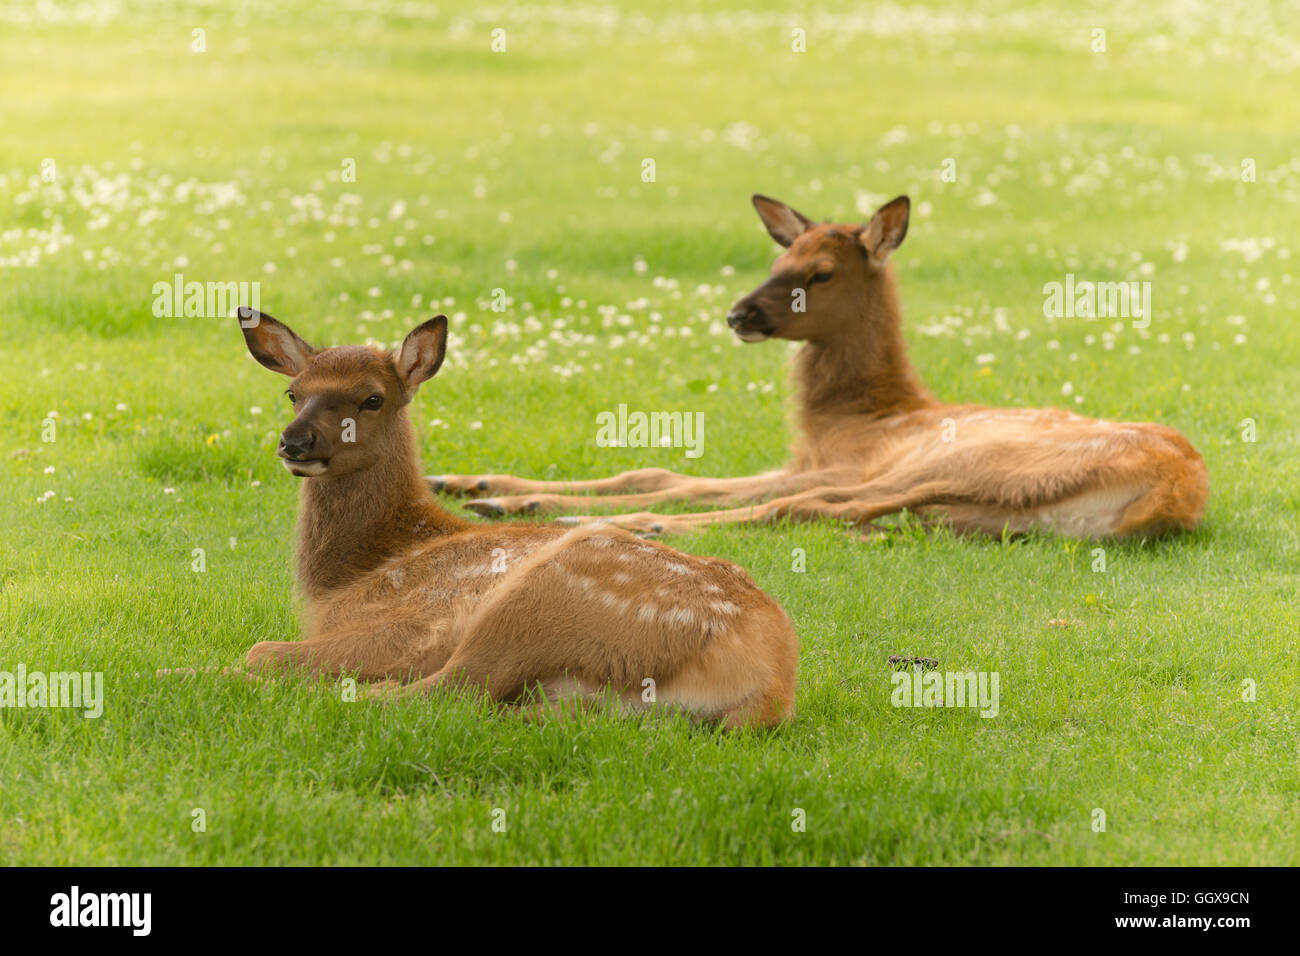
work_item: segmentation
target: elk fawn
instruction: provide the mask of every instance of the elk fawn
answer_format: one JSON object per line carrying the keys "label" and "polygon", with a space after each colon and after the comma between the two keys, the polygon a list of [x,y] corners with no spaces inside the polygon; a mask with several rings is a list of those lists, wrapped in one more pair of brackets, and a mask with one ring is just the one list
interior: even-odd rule
{"label": "elk fawn", "polygon": [[[866,226],[817,224],[783,203],[755,194],[753,204],[771,236],[788,251],[778,257],[768,279],[729,310],[728,324],[745,343],[775,338],[805,342],[793,361],[799,439],[785,468],[748,478],[699,478],[648,468],[591,481],[532,481],[506,476],[439,476],[428,479],[437,491],[497,495],[467,503],[484,515],[588,508],[594,499],[576,493],[600,493],[602,505],[637,508],[671,500],[744,507],[685,515],[629,514],[610,519],[572,518],[574,522],[608,521],[633,530],[674,532],[705,524],[806,520],[826,516],[863,524],[905,508],[962,532],[1021,532],[1036,528],[1080,538],[1149,535],[1194,527],[1201,518],[1209,488],[1202,457],[1179,432],[1158,424],[1099,421],[1056,409],[1001,409],[941,403],[927,391],[906,357],[894,271],[887,259],[906,236],[911,203],[904,195],[881,207]],[[791,307],[801,297],[806,310]]]}
{"label": "elk fawn", "polygon": [[395,354],[359,345],[317,350],[272,317],[243,308],[239,313],[248,349],[259,363],[292,379],[287,393],[296,415],[279,440],[278,454],[289,473],[303,478],[296,563],[299,587],[308,604],[306,638],[297,642],[260,642],[246,656],[250,669],[300,667],[312,673],[402,682],[408,692],[475,687],[499,701],[513,701],[540,689],[543,707],[560,698],[587,698],[610,692],[632,709],[646,698],[731,727],[776,725],[792,714],[798,640],[785,611],[738,567],[726,561],[688,555],[615,528],[471,524],[440,507],[422,478],[407,407],[419,385],[434,376],[444,359],[448,321],[440,315],[412,330]]}

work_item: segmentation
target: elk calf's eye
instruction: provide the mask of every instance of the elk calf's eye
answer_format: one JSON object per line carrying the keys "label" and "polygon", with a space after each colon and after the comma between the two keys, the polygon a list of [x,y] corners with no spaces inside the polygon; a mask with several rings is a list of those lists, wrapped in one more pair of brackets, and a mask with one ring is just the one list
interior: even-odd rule
{"label": "elk calf's eye", "polygon": [[384,397],[377,395],[372,395],[362,403],[362,408],[370,410],[377,410],[383,405]]}
{"label": "elk calf's eye", "polygon": [[829,272],[820,272],[815,274],[814,274],[810,280],[810,284],[820,283],[829,281],[833,274]]}
{"label": "elk calf's eye", "polygon": [[294,394],[292,390],[287,390],[285,393],[292,405],[297,402]]}

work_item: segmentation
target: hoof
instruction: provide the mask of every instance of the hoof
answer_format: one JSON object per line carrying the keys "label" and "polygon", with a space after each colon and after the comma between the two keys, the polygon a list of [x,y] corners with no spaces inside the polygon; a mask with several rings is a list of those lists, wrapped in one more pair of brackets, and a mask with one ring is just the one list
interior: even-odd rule
{"label": "hoof", "polygon": [[489,517],[498,517],[505,514],[505,509],[499,502],[494,499],[475,499],[466,503],[465,507],[481,515]]}
{"label": "hoof", "polygon": [[430,477],[427,480],[431,487],[435,492],[439,492],[445,489],[446,485],[446,478],[441,476],[436,477]]}

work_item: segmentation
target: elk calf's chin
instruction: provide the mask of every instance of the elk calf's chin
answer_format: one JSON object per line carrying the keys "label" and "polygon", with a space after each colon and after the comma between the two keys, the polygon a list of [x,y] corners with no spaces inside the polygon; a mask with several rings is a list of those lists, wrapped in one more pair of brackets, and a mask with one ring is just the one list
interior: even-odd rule
{"label": "elk calf's chin", "polygon": [[610,698],[629,711],[669,707],[732,727],[774,726],[789,718],[794,706],[797,638],[787,614],[739,568],[725,561],[689,555],[612,527],[597,525],[472,524],[438,506],[421,474],[406,407],[417,388],[437,373],[444,358],[448,323],[440,315],[413,329],[395,353],[360,346],[316,349],[269,315],[240,309],[241,324],[249,351],[261,364],[290,378],[288,394],[295,416],[277,450],[287,470],[302,478],[296,570],[311,624],[299,642],[262,642],[249,653],[248,665],[260,669],[298,668],[313,673],[398,683],[403,694],[471,688],[500,701],[530,700],[545,711],[565,699]]}

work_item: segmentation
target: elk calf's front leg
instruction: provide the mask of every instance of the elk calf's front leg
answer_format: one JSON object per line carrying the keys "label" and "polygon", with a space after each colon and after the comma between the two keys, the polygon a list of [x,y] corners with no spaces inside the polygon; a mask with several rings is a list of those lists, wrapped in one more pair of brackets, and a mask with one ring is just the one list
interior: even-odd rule
{"label": "elk calf's front leg", "polygon": [[452,495],[523,495],[614,494],[660,492],[692,484],[703,480],[660,468],[642,468],[599,479],[583,479],[562,481],[526,479],[508,475],[451,475],[431,476],[425,479],[434,492]]}
{"label": "elk calf's front leg", "polygon": [[838,484],[853,480],[854,469],[797,473],[780,471],[739,478],[696,478],[684,479],[660,490],[629,494],[612,494],[599,497],[541,493],[473,499],[465,504],[466,508],[488,517],[518,514],[543,514],[586,509],[593,504],[613,508],[646,508],[667,502],[678,501],[699,504],[730,505],[756,504],[823,485]]}

